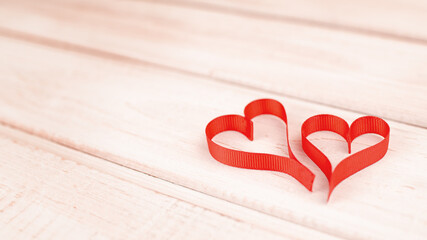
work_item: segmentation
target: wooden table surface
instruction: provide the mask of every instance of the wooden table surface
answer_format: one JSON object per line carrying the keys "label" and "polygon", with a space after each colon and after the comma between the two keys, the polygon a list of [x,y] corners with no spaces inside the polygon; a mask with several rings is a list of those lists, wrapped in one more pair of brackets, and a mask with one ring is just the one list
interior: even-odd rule
{"label": "wooden table surface", "polygon": [[[101,0],[0,0],[0,239],[427,239],[427,2],[421,0],[361,1],[197,0]],[[282,173],[240,169],[222,165],[211,157],[207,149],[204,128],[212,118],[226,114],[242,114],[244,105],[258,98],[274,98],[283,103],[288,113],[290,143],[297,158],[317,175],[311,193],[291,177]],[[363,115],[374,115],[384,118],[391,127],[390,149],[381,161],[352,176],[337,187],[327,203],[328,180],[302,150],[300,132],[301,123],[309,117],[321,113],[335,114],[350,122]],[[214,139],[221,144],[243,150],[287,155],[284,124],[272,116],[260,116],[255,121],[255,140],[251,143],[236,133],[222,133]],[[317,132],[309,138],[331,158],[334,166],[346,155],[346,142],[334,134]],[[356,151],[378,142],[380,137],[368,135],[358,138],[352,145]]]}

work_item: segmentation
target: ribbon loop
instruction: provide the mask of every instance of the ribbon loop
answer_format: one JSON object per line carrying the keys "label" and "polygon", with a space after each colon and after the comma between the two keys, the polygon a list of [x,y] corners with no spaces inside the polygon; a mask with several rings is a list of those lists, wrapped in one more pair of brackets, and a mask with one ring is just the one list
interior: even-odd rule
{"label": "ribbon loop", "polygon": [[288,125],[286,132],[289,153],[290,157],[279,156],[277,155],[261,153],[254,153],[230,149],[219,145],[212,140],[215,135],[221,132],[230,130],[239,132],[245,135],[249,140],[253,141],[253,123],[251,119],[262,114],[270,114],[279,117],[287,126],[287,119],[285,110],[282,104],[276,100],[268,99],[261,99],[250,102],[244,109],[245,117],[237,115],[227,115],[221,116],[209,122],[206,128],[206,132],[208,147],[211,154],[215,159],[224,164],[241,168],[277,171],[289,174],[311,191],[315,175],[297,160],[293,154],[290,147],[288,133]]}
{"label": "ribbon loop", "polygon": [[[380,118],[371,116],[367,116],[356,119],[349,127],[345,120],[333,115],[317,115],[306,120],[301,127],[303,149],[307,155],[320,168],[327,178],[329,182],[329,190],[328,199],[336,186],[348,177],[378,161],[386,154],[388,148],[390,128],[386,122]],[[372,133],[380,135],[385,139],[374,145],[360,151],[346,158],[339,163],[333,171],[329,159],[316,147],[306,138],[311,134],[318,131],[332,131],[342,136],[347,141],[349,153],[351,153],[351,144],[354,139],[363,134]]]}

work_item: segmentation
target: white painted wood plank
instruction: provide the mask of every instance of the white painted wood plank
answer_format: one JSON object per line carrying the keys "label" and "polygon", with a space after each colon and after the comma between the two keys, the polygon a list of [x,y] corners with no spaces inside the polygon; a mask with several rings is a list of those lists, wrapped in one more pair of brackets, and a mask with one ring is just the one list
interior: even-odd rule
{"label": "white painted wood plank", "polygon": [[13,35],[11,29],[65,42],[59,45],[71,43],[152,63],[180,70],[204,75],[218,80],[261,89],[283,95],[378,116],[427,128],[427,69],[425,65],[427,61],[427,45],[417,44],[352,33],[282,22],[265,20],[229,14],[137,1],[65,1],[40,1],[23,4],[7,3],[0,10],[0,25],[2,34]]}
{"label": "white painted wood plank", "polygon": [[[214,198],[117,165],[55,144],[0,125],[0,235],[5,239],[202,239],[329,239],[333,237]],[[170,194],[175,195],[184,200],[168,196]]]}
{"label": "white painted wood plank", "polygon": [[[335,191],[330,202],[326,204],[327,182],[315,165],[305,156],[300,147],[299,127],[304,120],[310,116],[321,113],[336,114],[348,120],[354,120],[359,114],[247,89],[213,81],[205,78],[170,72],[136,63],[108,59],[46,47],[41,45],[2,39],[0,65],[2,87],[0,91],[0,122],[14,127],[169,181],[273,216],[335,236],[352,239],[395,239],[408,238],[421,239],[426,236],[427,208],[425,204],[427,197],[425,167],[427,154],[424,146],[427,141],[427,130],[390,121],[391,131],[390,150],[382,161],[355,175],[340,185]],[[221,114],[242,113],[245,103],[260,97],[273,97],[283,102],[288,112],[291,143],[297,157],[317,175],[313,193],[308,192],[292,178],[284,174],[233,168],[220,164],[210,157],[205,143],[204,128],[208,121]],[[254,150],[284,154],[284,127],[276,119],[262,118],[256,124],[256,140],[257,148],[243,144],[241,136],[235,134],[226,142],[222,137],[218,141],[238,147],[247,147]],[[321,136],[322,142],[316,141],[325,151],[330,151],[331,141],[329,136]],[[359,149],[377,139],[367,139],[357,140],[353,147]],[[345,151],[337,146],[333,158],[341,157]]]}
{"label": "white painted wood plank", "polygon": [[161,2],[180,5],[186,4],[188,6],[199,8],[205,8],[220,11],[232,12],[235,14],[243,14],[255,17],[271,18],[276,20],[289,21],[302,24],[315,25],[325,27],[351,31],[358,31],[364,33],[381,35],[387,37],[392,37],[399,38],[411,41],[417,41],[427,43],[427,2],[422,0],[378,0],[374,1],[368,0],[347,1],[333,0],[325,0],[321,1],[311,0],[302,0],[298,1],[286,0],[173,0],[164,0]]}

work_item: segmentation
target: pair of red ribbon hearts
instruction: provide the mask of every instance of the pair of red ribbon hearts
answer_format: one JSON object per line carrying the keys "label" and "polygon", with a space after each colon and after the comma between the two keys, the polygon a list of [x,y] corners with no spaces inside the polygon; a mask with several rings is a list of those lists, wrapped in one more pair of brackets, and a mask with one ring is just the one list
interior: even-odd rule
{"label": "pair of red ribbon hearts", "polygon": [[[386,153],[388,148],[390,129],[388,125],[383,119],[372,116],[367,116],[356,119],[349,127],[346,121],[337,116],[324,114],[311,117],[304,122],[301,128],[303,149],[309,158],[320,168],[327,178],[329,182],[329,190],[328,199],[336,186],[346,178],[380,160]],[[271,154],[246,152],[230,149],[222,146],[216,143],[212,140],[214,136],[222,132],[231,130],[239,132],[245,135],[249,140],[253,141],[253,124],[252,119],[257,116],[264,114],[270,114],[279,117],[287,126],[287,118],[285,110],[281,103],[272,99],[260,99],[252,102],[247,105],[244,110],[244,116],[236,115],[226,115],[218,117],[209,122],[206,128],[206,132],[208,147],[211,154],[215,159],[224,164],[236,167],[252,169],[277,171],[289,174],[311,191],[315,175],[306,167],[300,163],[292,152],[289,144],[288,127],[286,129],[287,144],[289,157],[280,156]],[[351,144],[354,139],[364,134],[371,133],[378,134],[384,138],[378,143],[347,157],[339,163],[332,172],[332,166],[328,158],[315,146],[307,139],[309,135],[318,131],[331,131],[340,135],[347,141],[349,153],[351,153]]]}

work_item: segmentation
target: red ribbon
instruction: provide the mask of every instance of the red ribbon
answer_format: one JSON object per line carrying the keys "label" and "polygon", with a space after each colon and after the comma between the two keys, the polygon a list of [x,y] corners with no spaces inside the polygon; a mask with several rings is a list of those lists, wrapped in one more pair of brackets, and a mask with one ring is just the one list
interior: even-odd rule
{"label": "red ribbon", "polygon": [[[301,128],[302,138],[302,146],[307,156],[311,158],[326,176],[329,182],[329,190],[328,199],[336,186],[346,178],[378,161],[386,154],[388,148],[390,129],[388,124],[382,119],[377,117],[369,116],[362,117],[357,119],[349,126],[346,121],[339,117],[331,115],[317,115],[308,119],[303,123]],[[347,141],[348,145],[349,155],[351,152],[351,144],[354,139],[364,134],[371,133],[381,135],[385,139],[374,145],[360,151],[346,158],[339,163],[333,171],[329,159],[315,146],[307,139],[309,135],[318,131],[332,131],[342,136]]]}
{"label": "red ribbon", "polygon": [[212,156],[221,163],[232,166],[241,168],[276,171],[287,173],[293,177],[311,191],[315,175],[297,160],[292,152],[289,143],[288,126],[286,132],[289,157],[280,156],[271,154],[245,152],[231,149],[221,146],[212,141],[212,138],[219,133],[230,130],[239,132],[245,135],[249,140],[253,141],[253,123],[251,119],[262,114],[270,114],[279,117],[287,125],[287,118],[285,110],[282,104],[276,100],[268,99],[260,99],[249,103],[245,108],[244,113],[245,117],[238,115],[226,115],[218,117],[207,124],[206,131],[207,141],[209,150]]}
{"label": "red ribbon", "polygon": [[[328,199],[336,186],[346,178],[380,160],[386,153],[388,148],[390,128],[386,122],[380,118],[371,116],[367,116],[357,119],[349,126],[346,121],[336,116],[330,115],[317,115],[306,120],[301,127],[302,139],[302,146],[307,156],[315,162],[325,175],[329,182],[329,190]],[[219,145],[212,140],[214,136],[222,132],[231,130],[239,132],[246,136],[249,140],[253,141],[253,124],[252,119],[257,116],[264,114],[270,114],[279,117],[287,126],[287,119],[286,112],[282,104],[276,100],[268,99],[260,99],[252,102],[247,105],[244,110],[244,116],[236,115],[226,115],[218,117],[209,122],[206,128],[206,132],[208,147],[211,154],[216,160],[227,165],[242,168],[277,171],[289,174],[311,191],[315,175],[297,160],[290,147],[289,141],[288,126],[286,130],[287,142],[289,157],[280,156],[271,154],[259,153],[254,153],[230,149]],[[384,137],[380,142],[348,157],[341,161],[333,171],[329,159],[316,147],[307,139],[309,135],[318,131],[332,131],[342,136],[347,141],[348,145],[349,153],[351,153],[351,142],[356,138],[364,134],[371,133],[378,134]]]}

